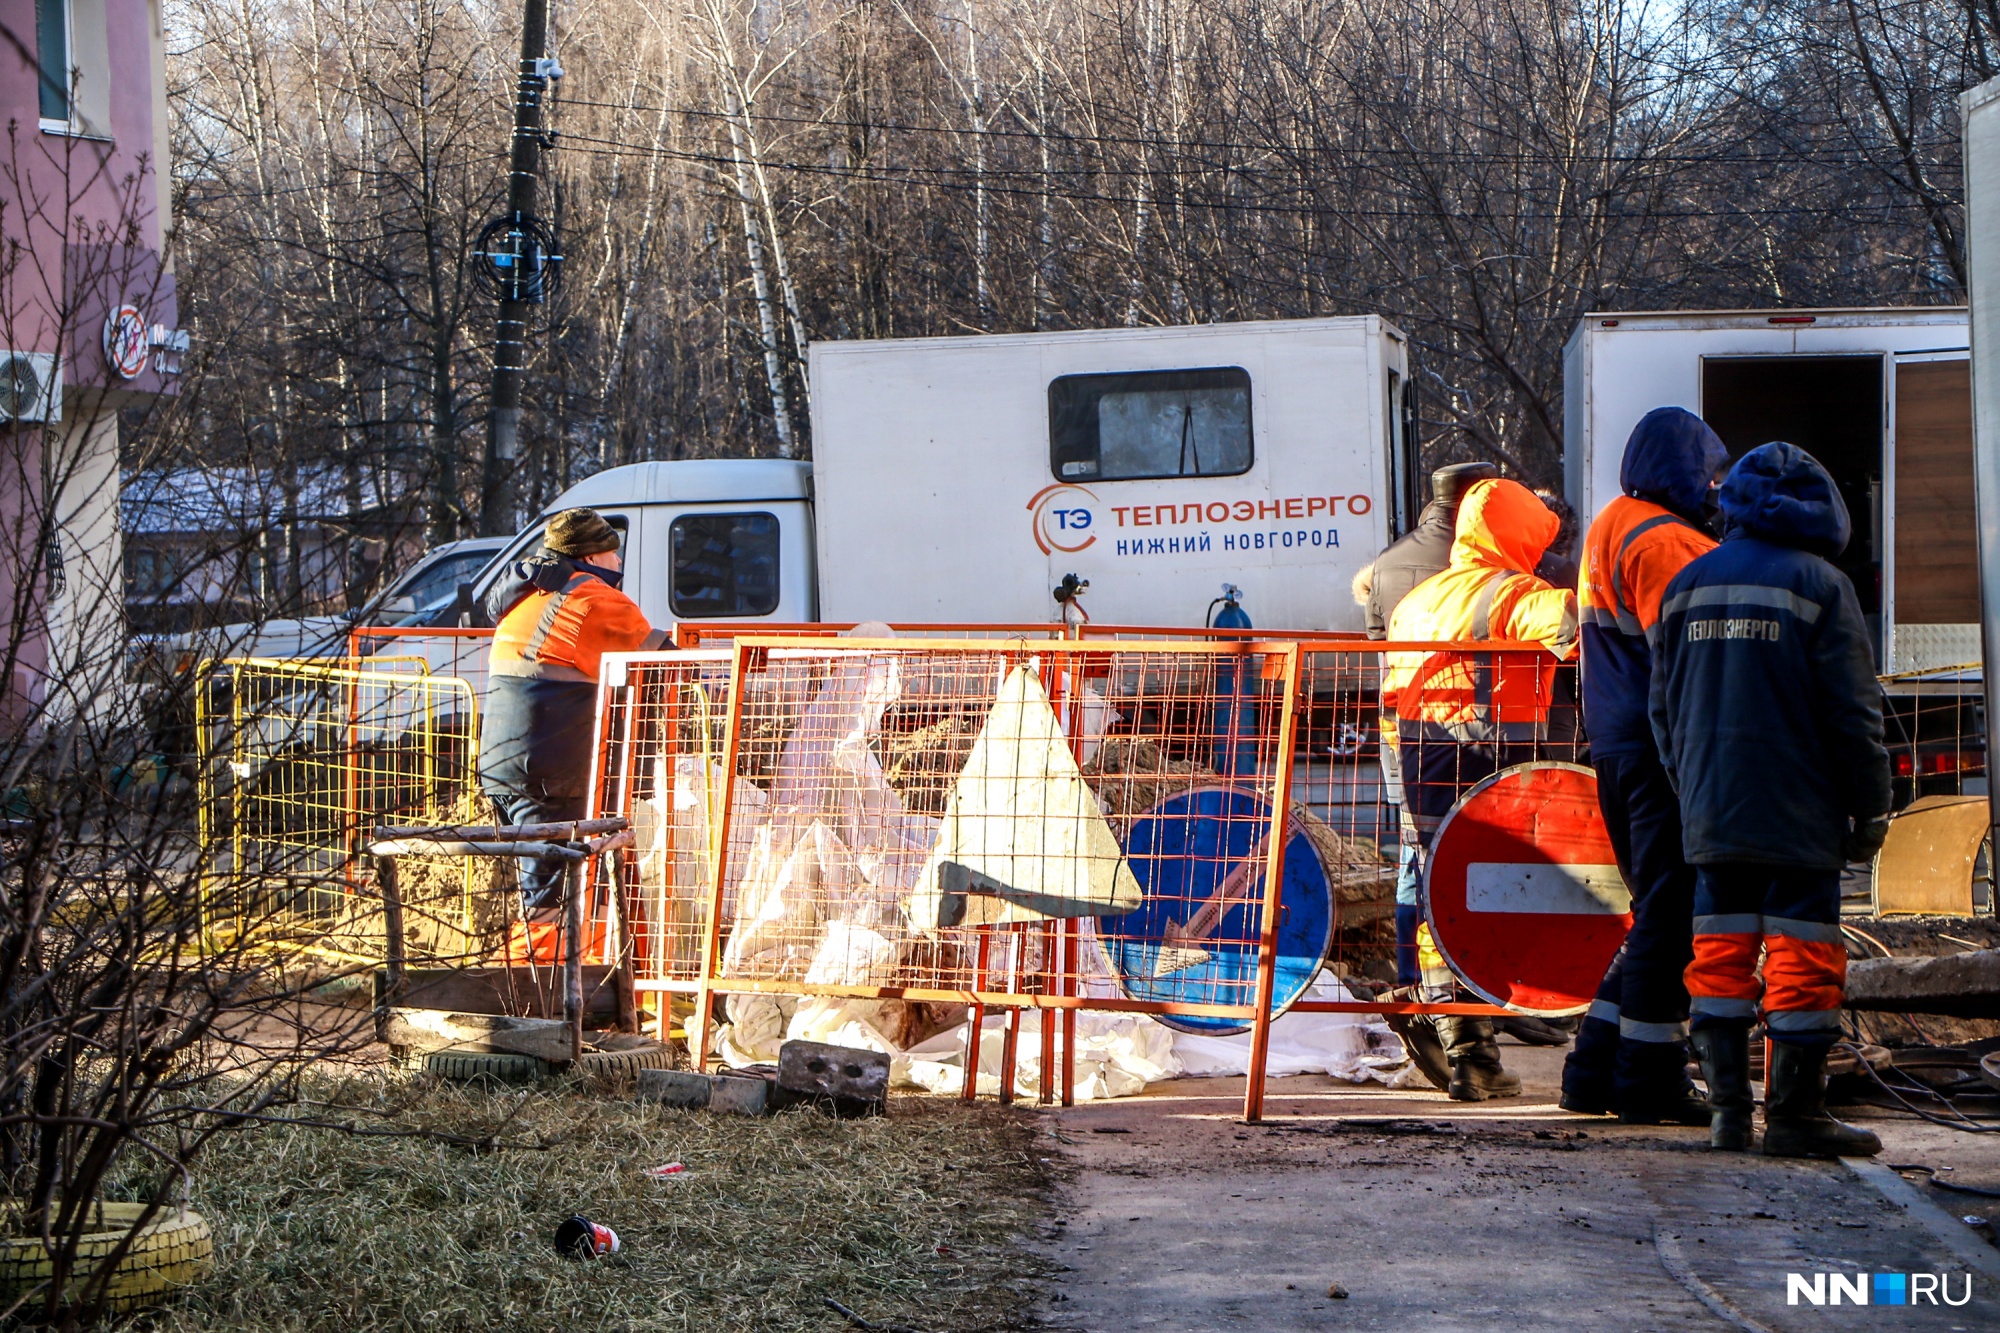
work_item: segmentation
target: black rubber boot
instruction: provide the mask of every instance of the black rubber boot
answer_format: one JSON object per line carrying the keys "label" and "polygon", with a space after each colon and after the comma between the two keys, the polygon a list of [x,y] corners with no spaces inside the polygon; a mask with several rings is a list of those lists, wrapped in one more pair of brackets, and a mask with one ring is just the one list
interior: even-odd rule
{"label": "black rubber boot", "polygon": [[[1450,1065],[1437,1028],[1437,1020],[1430,1015],[1416,1014],[1391,1014],[1385,1016],[1387,1023],[1403,1042],[1406,1051],[1419,1072],[1440,1091],[1448,1091],[1450,1080]],[[1414,987],[1388,992],[1384,998],[1397,1001],[1414,1000]]]}
{"label": "black rubber boot", "polygon": [[1625,1106],[1620,1113],[1621,1123],[1633,1125],[1676,1125],[1713,1128],[1714,1109],[1709,1101],[1701,1096],[1690,1082],[1678,1091],[1655,1098],[1650,1096],[1635,1104]]}
{"label": "black rubber boot", "polygon": [[1594,1116],[1607,1116],[1615,1113],[1615,1108],[1606,1101],[1601,1101],[1565,1090],[1559,1094],[1558,1105],[1560,1109],[1574,1114]]}
{"label": "black rubber boot", "polygon": [[1750,1079],[1749,1026],[1728,1025],[1697,1028],[1690,1037],[1709,1091],[1711,1149],[1743,1152],[1751,1146],[1754,1108]]}
{"label": "black rubber boot", "polygon": [[1883,1144],[1872,1132],[1846,1125],[1827,1113],[1824,1106],[1827,1045],[1773,1042],[1767,1088],[1763,1150],[1766,1155],[1790,1157],[1819,1157],[1872,1156],[1880,1152]]}
{"label": "black rubber boot", "polygon": [[1436,1020],[1439,1035],[1450,1063],[1448,1095],[1452,1100],[1472,1102],[1519,1095],[1522,1086],[1519,1078],[1504,1071],[1491,1019],[1445,1016]]}
{"label": "black rubber boot", "polygon": [[1623,1123],[1635,1125],[1676,1125],[1711,1128],[1713,1108],[1707,1099],[1697,1093],[1686,1072],[1688,1053],[1684,1041],[1649,1042],[1621,1040],[1618,1056],[1618,1099]]}
{"label": "black rubber boot", "polygon": [[1558,1105],[1566,1112],[1588,1115],[1609,1115],[1617,1112],[1614,1073],[1620,1038],[1617,1024],[1602,1017],[1586,1015],[1579,1020],[1574,1046],[1565,1057]]}

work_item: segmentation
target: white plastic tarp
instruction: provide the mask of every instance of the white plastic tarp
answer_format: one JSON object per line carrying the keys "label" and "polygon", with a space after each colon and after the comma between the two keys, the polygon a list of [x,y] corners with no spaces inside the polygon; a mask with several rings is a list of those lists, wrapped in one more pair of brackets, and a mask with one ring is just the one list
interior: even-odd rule
{"label": "white plastic tarp", "polygon": [[[1377,1014],[1287,1012],[1272,1022],[1267,1052],[1266,1077],[1321,1074],[1358,1083],[1372,1079],[1397,1086],[1396,1075],[1409,1064],[1401,1042]],[[1248,1032],[1227,1036],[1202,1035],[1175,1031],[1173,1049],[1186,1077],[1247,1076],[1252,1038]],[[1302,999],[1345,1001],[1353,998],[1340,981],[1323,971]]]}

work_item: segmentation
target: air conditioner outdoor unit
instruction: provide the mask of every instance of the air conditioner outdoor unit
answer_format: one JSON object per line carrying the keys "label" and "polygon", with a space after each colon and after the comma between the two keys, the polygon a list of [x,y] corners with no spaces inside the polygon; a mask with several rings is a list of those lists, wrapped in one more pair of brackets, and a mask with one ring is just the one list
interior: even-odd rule
{"label": "air conditioner outdoor unit", "polygon": [[52,353],[0,351],[0,424],[19,422],[58,422],[61,417],[61,378],[56,356]]}

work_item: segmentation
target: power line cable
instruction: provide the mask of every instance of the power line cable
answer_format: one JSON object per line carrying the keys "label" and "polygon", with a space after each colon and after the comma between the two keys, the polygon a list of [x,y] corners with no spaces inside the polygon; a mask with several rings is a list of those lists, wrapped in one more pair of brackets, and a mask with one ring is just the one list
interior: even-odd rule
{"label": "power line cable", "polygon": [[[1042,185],[1022,186],[987,181],[926,179],[916,173],[980,175],[977,167],[882,167],[861,169],[816,163],[765,160],[764,169],[873,184],[885,184],[1070,202],[1174,207],[1177,203],[1160,197],[1086,192]],[[1648,221],[1781,216],[1845,217],[1868,210],[1921,211],[1928,206],[1915,200],[1882,200],[1849,204],[1768,206],[1764,207],[1661,209],[1608,216]],[[1424,215],[1412,208],[1364,209],[1333,205],[1277,203],[1243,199],[1194,198],[1180,201],[1188,207],[1203,210],[1322,216],[1330,214],[1352,217],[1418,217]],[[625,144],[615,140],[565,134],[564,141],[590,146],[565,148],[570,153],[615,157],[657,155],[668,159],[714,166],[734,166],[733,156],[650,145]],[[1502,212],[1487,210],[1453,214],[1471,220],[1559,221],[1584,218],[1586,213]],[[1303,182],[1296,187],[1300,192],[1311,187]]]}
{"label": "power line cable", "polygon": [[[1353,157],[1423,157],[1456,160],[1531,162],[1554,161],[1628,163],[1653,162],[1699,164],[1716,163],[1778,165],[1802,161],[1825,165],[1875,165],[1868,155],[1859,152],[1840,159],[1774,154],[1570,154],[1564,155],[1476,150],[1442,150],[1407,148],[1390,145],[1322,147],[1149,136],[1096,134],[989,127],[982,129],[947,125],[834,119],[751,110],[740,114],[754,121],[833,129],[859,129],[882,132],[1110,145],[1179,150],[1193,149],[1260,154],[1326,151],[1334,155]],[[579,98],[565,98],[557,105],[683,116],[696,119],[729,120],[739,116],[710,108],[605,102]],[[1913,144],[1926,152],[1955,146],[1957,139]]]}

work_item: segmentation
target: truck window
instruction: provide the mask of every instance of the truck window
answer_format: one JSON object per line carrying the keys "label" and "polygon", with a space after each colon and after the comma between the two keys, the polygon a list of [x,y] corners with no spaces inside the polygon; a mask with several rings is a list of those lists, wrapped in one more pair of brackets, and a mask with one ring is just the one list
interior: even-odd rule
{"label": "truck window", "polygon": [[1238,475],[1249,470],[1253,457],[1249,374],[1239,367],[1058,376],[1049,385],[1051,471],[1061,481],[1097,481]]}
{"label": "truck window", "polygon": [[685,515],[671,524],[671,607],[676,618],[752,617],[770,614],[779,605],[779,521],[768,511]]}

